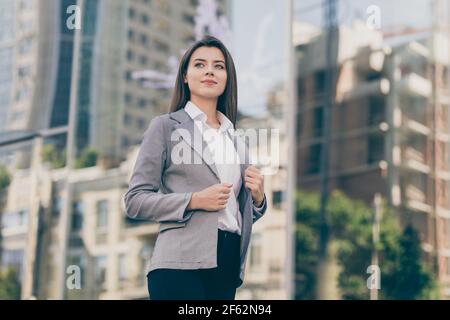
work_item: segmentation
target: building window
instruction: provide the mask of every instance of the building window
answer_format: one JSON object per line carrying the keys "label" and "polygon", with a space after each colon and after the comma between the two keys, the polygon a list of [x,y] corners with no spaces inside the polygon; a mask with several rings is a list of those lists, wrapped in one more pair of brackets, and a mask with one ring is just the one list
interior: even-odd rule
{"label": "building window", "polygon": [[315,80],[314,78],[315,84],[315,91],[316,95],[319,95],[324,93],[325,92],[326,82],[326,73],[323,69],[322,71],[318,71],[315,75]]}
{"label": "building window", "polygon": [[262,238],[260,234],[256,233],[252,236],[252,237],[250,253],[250,266],[253,271],[257,271],[261,270],[262,266]]}
{"label": "building window", "polygon": [[30,65],[27,66],[19,67],[18,72],[18,77],[21,78],[26,78],[31,76],[32,74],[32,69]]}
{"label": "building window", "polygon": [[148,64],[148,58],[145,56],[140,56],[140,64],[145,66],[146,65]]}
{"label": "building window", "polygon": [[24,250],[20,249],[18,250],[3,250],[1,260],[1,267],[6,269],[7,268],[11,268],[15,271],[19,278],[20,280],[22,277],[22,270],[24,255]]}
{"label": "building window", "polygon": [[142,24],[147,25],[149,24],[150,20],[148,16],[149,15],[143,14],[141,16],[141,20]]}
{"label": "building window", "polygon": [[370,164],[383,160],[384,150],[384,139],[383,135],[377,134],[375,135],[369,135],[368,139],[367,140],[367,163]]}
{"label": "building window", "polygon": [[129,16],[132,20],[135,16],[135,12],[134,8],[130,8],[129,11]]}
{"label": "building window", "polygon": [[2,221],[1,223],[2,229],[7,229],[25,227],[28,225],[28,210],[19,210],[21,211],[11,212],[5,212],[2,216]]}
{"label": "building window", "polygon": [[281,205],[283,201],[283,191],[282,191],[276,190],[278,191],[273,191],[272,196],[272,203],[274,208],[281,209]]}
{"label": "building window", "polygon": [[307,174],[315,174],[319,173],[320,169],[320,161],[321,157],[322,145],[320,144],[314,144],[309,147],[308,158]]}
{"label": "building window", "polygon": [[127,53],[127,60],[130,61],[134,60],[134,52],[130,50],[128,50]]}
{"label": "building window", "polygon": [[129,30],[128,32],[128,36],[129,40],[134,40],[135,34],[133,30]]}
{"label": "building window", "polygon": [[131,123],[131,119],[130,115],[126,114],[124,116],[124,123],[125,125],[129,125]]}
{"label": "building window", "polygon": [[142,98],[140,100],[139,98],[138,106],[141,108],[145,108],[147,104],[146,99]]}
{"label": "building window", "polygon": [[142,282],[138,285],[144,286],[142,285],[145,285],[145,275],[146,265],[149,259],[152,255],[153,249],[154,249],[153,245],[147,242],[145,242],[140,251],[140,261],[141,267],[140,265],[141,274],[139,278],[140,278]]}
{"label": "building window", "polygon": [[97,256],[99,257],[95,257],[94,266],[94,277],[95,286],[96,286],[102,290],[106,290],[106,279],[107,261],[107,257],[105,256]]}
{"label": "building window", "polygon": [[145,129],[146,123],[147,122],[143,119],[139,118],[138,121],[138,128],[141,129]]}
{"label": "building window", "polygon": [[195,23],[194,18],[192,15],[185,13],[183,15],[183,20],[188,23],[192,25],[196,24]]}
{"label": "building window", "polygon": [[19,53],[23,55],[28,53],[31,51],[33,42],[32,43],[32,38],[29,37],[22,40],[19,44]]}
{"label": "building window", "polygon": [[55,218],[59,217],[62,207],[62,198],[59,196],[54,196],[52,200],[52,216]]}
{"label": "building window", "polygon": [[130,145],[128,137],[124,136],[122,138],[122,147],[126,148],[127,147]]}
{"label": "building window", "polygon": [[323,134],[323,116],[324,108],[322,107],[317,107],[313,109],[313,127],[312,136],[315,137],[321,137]]}
{"label": "building window", "polygon": [[126,280],[126,254],[119,254],[118,261],[118,277],[119,287],[122,288],[123,288]]}
{"label": "building window", "polygon": [[140,40],[141,44],[146,45],[148,44],[148,36],[145,34],[141,34],[140,36]]}
{"label": "building window", "polygon": [[165,43],[161,41],[157,40],[154,41],[155,46],[157,49],[158,50],[164,53],[168,53],[169,51],[169,46]]}
{"label": "building window", "polygon": [[73,202],[72,211],[71,231],[76,232],[81,230],[83,225],[83,210],[84,212],[83,204],[81,201]]}
{"label": "building window", "polygon": [[384,120],[384,99],[381,97],[371,96],[370,98],[369,96],[368,107],[368,126],[377,125]]}
{"label": "building window", "polygon": [[106,229],[108,224],[108,201],[106,200],[101,200],[97,202],[96,209],[97,216],[96,227],[99,229]]}

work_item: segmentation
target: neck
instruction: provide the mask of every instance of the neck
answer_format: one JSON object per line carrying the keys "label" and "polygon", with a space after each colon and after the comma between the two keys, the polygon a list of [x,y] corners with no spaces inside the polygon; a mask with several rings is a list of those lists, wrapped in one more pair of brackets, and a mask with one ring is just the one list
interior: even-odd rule
{"label": "neck", "polygon": [[191,96],[191,101],[201,110],[206,114],[208,120],[207,121],[208,123],[212,123],[214,124],[218,122],[217,119],[216,113],[217,107],[217,103],[218,99],[217,98],[209,99],[196,96]]}

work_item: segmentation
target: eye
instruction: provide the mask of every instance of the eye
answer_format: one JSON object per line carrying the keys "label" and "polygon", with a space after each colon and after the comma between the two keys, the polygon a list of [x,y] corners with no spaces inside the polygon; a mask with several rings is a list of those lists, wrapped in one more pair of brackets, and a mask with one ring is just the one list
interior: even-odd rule
{"label": "eye", "polygon": [[202,67],[203,65],[203,63],[196,63],[194,66],[198,68],[198,67]]}
{"label": "eye", "polygon": [[216,65],[216,69],[217,68],[221,70],[225,69],[223,65],[219,64],[220,65]]}

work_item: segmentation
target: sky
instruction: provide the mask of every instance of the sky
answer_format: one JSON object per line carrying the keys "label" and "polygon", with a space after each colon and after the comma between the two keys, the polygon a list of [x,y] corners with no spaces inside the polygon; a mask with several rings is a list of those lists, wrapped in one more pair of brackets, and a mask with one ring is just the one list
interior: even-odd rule
{"label": "sky", "polygon": [[287,66],[287,59],[289,22],[287,15],[288,11],[287,6],[289,1],[281,0],[234,0],[231,4],[231,26],[233,33],[233,43],[232,54],[234,58],[238,75],[239,109],[245,113],[258,116],[265,113],[265,103],[268,91],[281,82],[283,82],[288,74],[286,70]]}
{"label": "sky", "polygon": [[[288,12],[287,7],[290,0],[231,0],[230,21],[233,34],[233,46],[231,50],[236,64],[238,74],[239,96],[240,109],[253,115],[262,115],[265,111],[265,102],[267,91],[274,86],[286,80],[288,66],[287,62],[288,38]],[[434,0],[337,0],[339,25],[351,25],[354,20],[359,18],[366,20],[370,13],[366,11],[369,6],[374,5],[378,6],[380,10],[381,29],[385,31],[391,31],[396,28],[403,27],[413,27],[419,29],[430,27],[432,23],[432,11],[431,4]],[[322,27],[324,11],[323,4],[324,0],[293,0],[294,6],[294,20],[301,22],[306,22]],[[450,0],[442,0],[448,4]]]}
{"label": "sky", "polygon": [[[425,27],[430,25],[432,20],[431,4],[432,0],[337,0],[338,9],[340,24],[350,24],[354,19],[359,17],[363,18],[367,17],[367,8],[372,5],[376,5],[380,8],[381,20],[381,29],[387,29],[393,26],[407,25],[419,28]],[[324,0],[294,0],[296,9],[295,18],[298,21],[308,22],[316,25],[321,26],[323,22],[323,9],[321,4]],[[443,1],[448,3],[448,0]]]}

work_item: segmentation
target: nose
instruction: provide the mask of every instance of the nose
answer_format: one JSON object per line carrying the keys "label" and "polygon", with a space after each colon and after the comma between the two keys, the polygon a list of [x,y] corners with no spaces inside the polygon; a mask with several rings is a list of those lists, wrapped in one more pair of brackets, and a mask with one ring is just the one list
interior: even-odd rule
{"label": "nose", "polygon": [[213,75],[214,74],[212,69],[210,68],[212,67],[208,67],[208,69],[206,71],[206,75]]}

